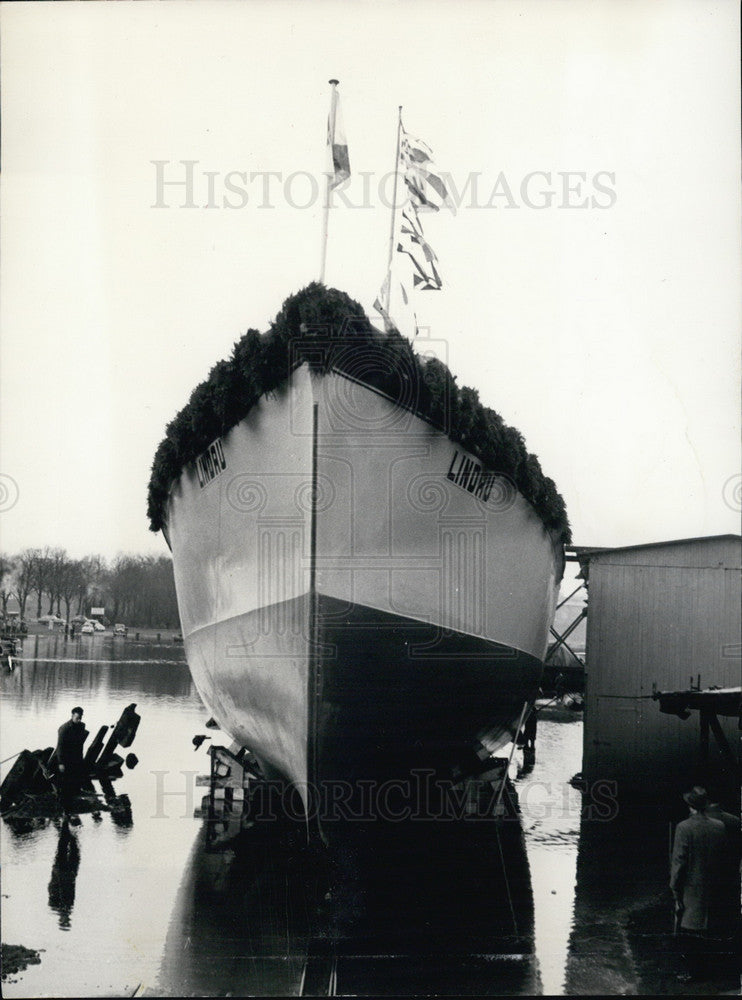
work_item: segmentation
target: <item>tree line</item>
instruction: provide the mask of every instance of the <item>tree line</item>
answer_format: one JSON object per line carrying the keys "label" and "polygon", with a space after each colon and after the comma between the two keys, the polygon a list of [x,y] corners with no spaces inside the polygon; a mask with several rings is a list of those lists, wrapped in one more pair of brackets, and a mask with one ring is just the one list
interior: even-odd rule
{"label": "tree line", "polygon": [[72,559],[63,548],[27,548],[14,556],[0,553],[0,605],[5,619],[11,601],[17,601],[21,619],[38,618],[45,614],[56,614],[68,621],[77,614],[88,616],[92,607],[103,607],[109,620],[137,627],[173,629],[179,625],[172,561],[168,556],[119,555],[109,564],[100,555],[92,555],[79,559]]}

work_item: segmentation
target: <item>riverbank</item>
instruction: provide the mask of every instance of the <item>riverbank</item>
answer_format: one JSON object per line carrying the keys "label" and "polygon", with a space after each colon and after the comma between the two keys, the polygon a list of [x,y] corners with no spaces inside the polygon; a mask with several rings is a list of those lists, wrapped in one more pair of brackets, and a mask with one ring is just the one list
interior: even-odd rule
{"label": "riverbank", "polygon": [[145,643],[165,642],[182,643],[182,636],[179,630],[130,626],[126,636],[114,636],[112,628],[90,634],[81,634],[77,625],[75,638],[65,637],[64,629],[59,626],[55,626],[52,632],[43,623],[28,624],[28,631],[26,636],[19,636],[22,640],[33,636],[57,638],[76,643],[80,641],[92,641],[104,638],[120,643],[140,642]]}

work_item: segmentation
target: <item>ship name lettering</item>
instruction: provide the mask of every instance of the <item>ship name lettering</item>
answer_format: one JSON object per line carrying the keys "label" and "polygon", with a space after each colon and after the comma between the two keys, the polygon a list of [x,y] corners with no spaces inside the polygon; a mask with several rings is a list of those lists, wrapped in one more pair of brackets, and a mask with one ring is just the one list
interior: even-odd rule
{"label": "ship name lettering", "polygon": [[450,480],[486,503],[491,493],[497,474],[485,470],[482,466],[473,460],[459,454],[458,450],[455,450],[446,476]]}
{"label": "ship name lettering", "polygon": [[202,488],[215,479],[218,474],[226,468],[226,461],[223,450],[221,440],[218,439],[212,443],[206,451],[196,459],[196,466],[200,487]]}

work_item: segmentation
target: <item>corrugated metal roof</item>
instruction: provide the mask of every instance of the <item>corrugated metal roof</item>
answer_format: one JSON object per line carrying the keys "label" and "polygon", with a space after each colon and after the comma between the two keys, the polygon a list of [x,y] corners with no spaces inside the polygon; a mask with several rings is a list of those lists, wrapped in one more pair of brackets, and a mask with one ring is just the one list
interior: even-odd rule
{"label": "corrugated metal roof", "polygon": [[742,543],[742,535],[700,535],[694,538],[675,538],[662,542],[644,542],[639,545],[620,545],[604,547],[593,545],[568,545],[565,550],[569,559],[572,555],[572,562],[577,559],[581,562],[588,559],[594,559],[615,552],[626,552],[639,551],[643,549],[655,549],[670,545],[691,545],[704,542],[711,542],[732,541]]}
{"label": "corrugated metal roof", "polygon": [[676,546],[700,543],[716,542],[725,540],[742,542],[742,535],[731,534],[726,534],[710,536],[700,536],[688,538],[652,542],[633,545],[613,547],[602,547],[580,546],[574,545],[566,547],[567,559],[573,552],[572,561],[576,560],[583,561],[613,553],[623,553],[635,550],[644,550],[667,546]]}

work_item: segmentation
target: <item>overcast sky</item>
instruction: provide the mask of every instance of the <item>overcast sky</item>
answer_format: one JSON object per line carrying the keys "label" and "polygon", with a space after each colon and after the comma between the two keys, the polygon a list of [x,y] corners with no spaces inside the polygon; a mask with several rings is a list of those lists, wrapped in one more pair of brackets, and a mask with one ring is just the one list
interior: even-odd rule
{"label": "overcast sky", "polygon": [[[346,204],[331,210],[326,280],[370,308],[385,273],[397,109],[402,104],[405,129],[426,141],[462,193],[458,212],[425,217],[426,234],[438,257],[445,288],[419,297],[417,316],[457,377],[519,429],[565,497],[577,544],[612,545],[738,531],[740,482],[740,184],[738,4],[700,0],[363,3],[19,3],[2,5],[2,331],[0,475],[0,545],[5,552],[45,544],[65,546],[71,554],[167,551],[163,538],[148,532],[145,495],[152,458],[168,421],[247,327],[265,328],[287,296],[318,277],[328,78],[338,77],[352,172]],[[191,208],[185,186],[159,183],[186,180],[184,161],[194,161]]]}

